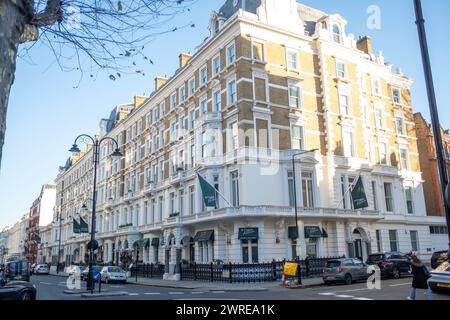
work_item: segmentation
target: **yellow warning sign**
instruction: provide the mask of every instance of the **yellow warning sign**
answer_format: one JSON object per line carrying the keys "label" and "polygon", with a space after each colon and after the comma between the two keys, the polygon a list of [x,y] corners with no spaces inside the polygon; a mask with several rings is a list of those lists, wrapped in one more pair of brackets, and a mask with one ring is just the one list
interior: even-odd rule
{"label": "yellow warning sign", "polygon": [[295,277],[297,275],[297,271],[298,265],[297,263],[285,263],[284,270],[285,276]]}

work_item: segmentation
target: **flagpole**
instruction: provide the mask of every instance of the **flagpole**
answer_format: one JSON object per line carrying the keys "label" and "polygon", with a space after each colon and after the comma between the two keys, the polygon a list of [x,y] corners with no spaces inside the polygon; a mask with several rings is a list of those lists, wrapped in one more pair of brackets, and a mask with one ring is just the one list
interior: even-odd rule
{"label": "flagpole", "polygon": [[[205,179],[203,178],[205,181],[207,183],[219,194],[228,205],[229,207],[233,207],[229,201],[225,198],[225,196],[220,193],[219,190],[218,190],[211,184]],[[197,170],[194,172],[198,175],[200,175],[199,170]]]}
{"label": "flagpole", "polygon": [[351,192],[350,190],[356,186],[356,184],[361,177],[361,174],[359,174],[358,179],[355,180],[348,188],[344,194],[344,195],[341,199],[341,200],[337,206],[338,209],[343,202],[344,204],[345,199],[347,195],[347,194]]}

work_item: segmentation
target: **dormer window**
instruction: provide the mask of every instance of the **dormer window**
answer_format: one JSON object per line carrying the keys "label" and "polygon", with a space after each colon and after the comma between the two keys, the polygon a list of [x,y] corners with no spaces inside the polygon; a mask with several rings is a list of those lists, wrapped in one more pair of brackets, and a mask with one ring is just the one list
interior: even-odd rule
{"label": "dormer window", "polygon": [[340,28],[336,25],[334,25],[333,28],[333,41],[336,43],[341,43],[341,32]]}
{"label": "dormer window", "polygon": [[214,35],[218,34],[220,30],[220,24],[218,19],[217,18],[214,22]]}

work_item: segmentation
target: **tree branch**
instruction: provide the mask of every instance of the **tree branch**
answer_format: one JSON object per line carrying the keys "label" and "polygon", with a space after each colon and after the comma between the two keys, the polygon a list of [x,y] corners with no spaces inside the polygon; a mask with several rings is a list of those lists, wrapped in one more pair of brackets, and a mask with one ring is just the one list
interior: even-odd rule
{"label": "tree branch", "polygon": [[47,0],[46,6],[44,11],[36,14],[30,24],[39,27],[43,27],[50,26],[58,22],[62,21],[63,15],[61,8],[61,0]]}

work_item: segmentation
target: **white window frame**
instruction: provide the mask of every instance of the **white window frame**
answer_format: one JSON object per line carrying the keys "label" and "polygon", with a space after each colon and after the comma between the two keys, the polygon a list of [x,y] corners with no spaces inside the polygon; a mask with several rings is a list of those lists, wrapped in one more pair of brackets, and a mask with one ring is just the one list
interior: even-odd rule
{"label": "white window frame", "polygon": [[[298,51],[293,49],[287,48],[286,51],[286,65],[288,70],[299,70],[299,55]],[[295,54],[295,67],[290,66],[290,63],[293,61],[290,61],[290,54]]]}
{"label": "white window frame", "polygon": [[[304,150],[305,146],[305,130],[303,125],[299,124],[292,124],[291,127],[291,145],[293,150]],[[294,146],[294,140],[295,142],[294,133],[294,127],[296,127],[300,128],[300,144],[299,149],[295,149]]]}
{"label": "white window frame", "polygon": [[173,93],[170,97],[170,110],[174,110],[177,104],[176,93]]}
{"label": "white window frame", "polygon": [[[404,147],[400,147],[399,150],[399,156],[401,168],[405,170],[409,170],[410,166],[409,161],[409,152],[408,148]],[[402,151],[406,151],[406,157],[405,160],[402,156]],[[405,161],[405,164],[402,162]]]}
{"label": "white window frame", "polygon": [[[382,94],[382,90],[381,79],[378,77],[373,77],[372,80],[372,91],[374,96],[381,96]],[[378,93],[376,89],[377,88],[376,83],[378,83]]]}
{"label": "white window frame", "polygon": [[[236,46],[234,41],[226,47],[226,56],[227,66],[228,66],[235,63],[236,61]],[[230,55],[230,49],[233,49],[233,55]]]}
{"label": "white window frame", "polygon": [[[399,115],[395,115],[395,122],[396,130],[397,134],[401,136],[405,136],[406,134],[406,129],[405,120],[403,116]],[[401,121],[401,129],[398,124],[397,119],[400,119]],[[400,132],[401,131],[403,132]]]}
{"label": "white window frame", "polygon": [[[338,78],[342,79],[346,79],[348,78],[347,76],[348,74],[347,63],[343,61],[337,60],[336,63],[336,74]],[[339,68],[340,65],[342,65],[344,69],[343,71],[343,75],[340,75],[340,71],[341,72]]]}
{"label": "white window frame", "polygon": [[180,104],[186,101],[187,96],[186,95],[186,87],[184,83],[183,84],[179,89],[179,102]]}
{"label": "white window frame", "polygon": [[[212,62],[212,70],[213,78],[221,73],[221,58],[220,53],[213,57]],[[215,62],[218,61],[218,65],[216,69]]]}
{"label": "white window frame", "polygon": [[[230,78],[227,82],[227,100],[228,106],[233,105],[237,103],[237,83],[235,78],[231,79]],[[232,94],[230,90],[231,87],[230,86],[233,82],[234,84],[234,93]],[[233,101],[232,98],[232,97],[234,97]]]}
{"label": "white window frame", "polygon": [[[302,91],[302,87],[298,84],[290,83],[288,87],[289,104],[290,108],[299,109],[301,109],[303,106]],[[292,98],[295,97],[291,95],[291,89],[293,89],[293,88],[298,90],[297,93],[297,105],[295,106],[292,105]]]}
{"label": "white window frame", "polygon": [[[342,131],[342,139],[343,153],[345,157],[355,157],[356,155],[355,136],[354,131],[348,128],[343,128]],[[346,136],[344,135],[348,134],[350,139],[349,142]],[[349,150],[351,154],[348,154],[347,150]],[[350,142],[350,146],[346,145]]]}
{"label": "white window frame", "polygon": [[188,94],[189,96],[193,96],[195,94],[196,90],[196,84],[195,77],[194,77],[190,79],[188,83],[188,87],[189,91]]}
{"label": "white window frame", "polygon": [[[389,165],[390,161],[389,163],[388,146],[388,145],[386,142],[382,141],[383,142],[379,142],[378,145],[379,161],[381,165]],[[383,164],[382,157],[382,150],[381,146],[384,146],[385,156],[385,161]]]}
{"label": "white window frame", "polygon": [[[397,105],[401,105],[402,103],[401,89],[398,87],[392,87],[391,94],[392,92],[392,99],[393,103]],[[396,101],[396,98],[394,94],[395,91],[398,91],[398,101]]]}
{"label": "white window frame", "polygon": [[[207,66],[205,66],[201,68],[199,72],[199,76],[200,86],[206,85],[206,84],[208,81],[208,70]],[[205,73],[205,77],[203,77],[203,70]]]}
{"label": "white window frame", "polygon": [[222,94],[220,89],[218,89],[213,92],[213,111],[216,112],[220,112],[222,109]]}

